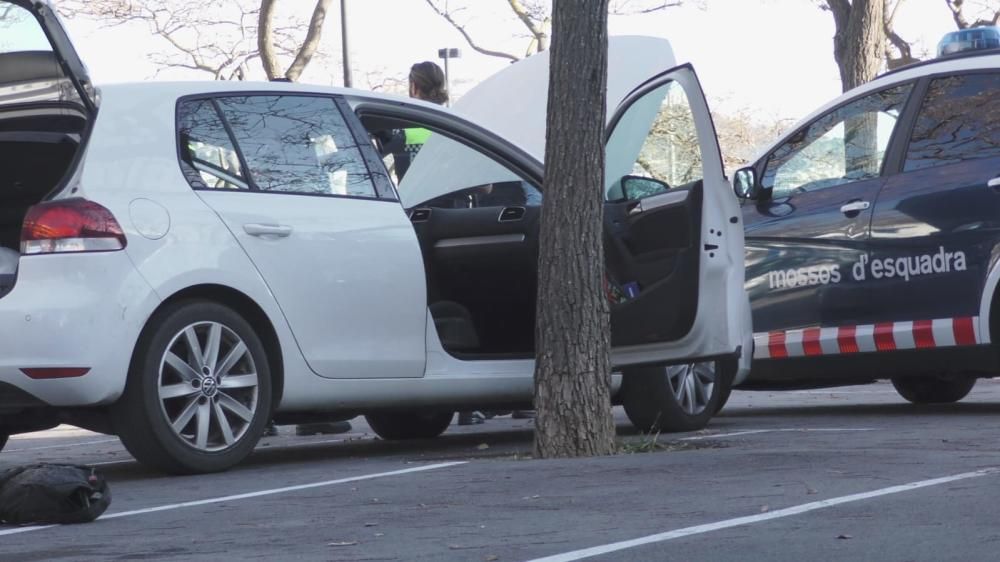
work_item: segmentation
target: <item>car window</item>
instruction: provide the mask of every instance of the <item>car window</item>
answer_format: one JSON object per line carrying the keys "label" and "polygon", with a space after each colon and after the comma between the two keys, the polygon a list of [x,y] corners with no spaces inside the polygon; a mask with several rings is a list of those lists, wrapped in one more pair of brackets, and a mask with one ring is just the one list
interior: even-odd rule
{"label": "car window", "polygon": [[214,189],[249,189],[248,185],[243,173],[238,156],[222,121],[211,100],[195,100],[181,103],[178,109],[179,132],[183,159],[197,171],[204,186],[196,186]]}
{"label": "car window", "polygon": [[19,6],[11,4],[3,3],[0,9],[0,54],[14,52],[37,51],[52,51],[51,46],[43,30],[36,19],[30,12]]}
{"label": "car window", "polygon": [[1000,97],[996,94],[1000,87],[1000,74],[972,74],[936,79],[932,81],[917,118],[907,152],[903,171],[909,171],[957,163],[970,160],[1000,156]]}
{"label": "car window", "polygon": [[217,102],[231,129],[249,170],[248,174],[254,185],[262,191],[304,194],[377,197],[357,144],[332,99],[320,96],[284,96],[246,96],[218,98]]}
{"label": "car window", "polygon": [[616,125],[607,145],[606,178],[606,196],[608,200],[619,200],[626,198],[620,181],[627,176],[636,176],[655,179],[672,187],[682,186],[703,179],[703,165],[701,147],[695,122],[688,96],[679,83],[671,81],[645,95],[631,104]]}
{"label": "car window", "polygon": [[391,128],[369,129],[369,133],[393,179],[397,182],[400,198],[406,207],[466,208],[522,206],[541,206],[542,192],[533,184],[525,180],[506,166],[475,148],[450,137],[413,124],[402,126]]}
{"label": "car window", "polygon": [[887,146],[912,86],[907,84],[868,95],[829,112],[795,134],[771,154],[762,177],[763,187],[772,189],[772,197],[782,197],[794,193],[809,192],[872,178],[880,176]]}

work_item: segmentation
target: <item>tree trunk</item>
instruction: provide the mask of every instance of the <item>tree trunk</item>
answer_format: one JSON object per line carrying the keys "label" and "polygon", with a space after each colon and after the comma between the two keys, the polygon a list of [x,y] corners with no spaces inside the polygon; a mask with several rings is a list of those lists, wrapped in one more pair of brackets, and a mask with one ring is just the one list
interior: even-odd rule
{"label": "tree trunk", "polygon": [[604,270],[603,229],[604,138],[606,107],[607,55],[607,0],[558,0],[553,3],[553,33],[551,46],[545,160],[545,196],[542,210],[537,304],[535,388],[536,411],[535,455],[542,458],[612,454],[615,450],[615,431],[610,407],[609,308],[603,289]]}
{"label": "tree trunk", "polygon": [[295,81],[299,78],[318,48],[326,17],[333,0],[317,0],[302,45],[297,49],[296,56],[286,72],[281,72],[274,46],[273,21],[274,12],[277,0],[261,0],[261,5],[258,23],[258,48],[263,67],[269,80],[284,78]]}
{"label": "tree trunk", "polygon": [[271,80],[282,77],[275,52],[273,38],[273,16],[276,0],[262,0],[259,14],[258,27],[258,48],[263,68],[268,79]]}
{"label": "tree trunk", "polygon": [[886,42],[885,23],[885,0],[826,0],[834,15],[836,30],[834,41],[834,55],[839,68],[843,91],[847,91],[870,81],[876,77],[881,67]]}

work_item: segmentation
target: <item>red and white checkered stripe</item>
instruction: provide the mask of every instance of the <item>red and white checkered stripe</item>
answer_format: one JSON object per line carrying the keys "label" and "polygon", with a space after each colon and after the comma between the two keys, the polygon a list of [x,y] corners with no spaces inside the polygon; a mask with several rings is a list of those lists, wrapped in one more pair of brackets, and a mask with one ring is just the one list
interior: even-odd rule
{"label": "red and white checkered stripe", "polygon": [[770,359],[931,348],[977,345],[984,342],[980,334],[978,317],[962,317],[958,318],[879,323],[872,325],[857,325],[834,327],[816,327],[785,331],[776,331],[754,334],[755,346],[754,359]]}

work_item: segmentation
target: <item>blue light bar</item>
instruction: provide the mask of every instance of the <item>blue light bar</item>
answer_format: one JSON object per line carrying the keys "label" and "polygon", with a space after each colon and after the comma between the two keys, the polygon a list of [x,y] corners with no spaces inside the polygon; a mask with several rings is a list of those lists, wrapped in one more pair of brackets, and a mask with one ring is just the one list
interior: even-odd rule
{"label": "blue light bar", "polygon": [[990,49],[1000,49],[1000,27],[977,27],[948,33],[941,40],[938,45],[938,57],[942,57],[970,51]]}

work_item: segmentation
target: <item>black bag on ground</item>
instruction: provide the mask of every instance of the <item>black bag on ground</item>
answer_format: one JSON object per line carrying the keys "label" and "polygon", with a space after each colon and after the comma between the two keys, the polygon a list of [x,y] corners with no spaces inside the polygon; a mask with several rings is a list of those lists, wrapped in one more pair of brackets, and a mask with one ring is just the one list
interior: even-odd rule
{"label": "black bag on ground", "polygon": [[93,468],[74,465],[41,463],[14,468],[0,472],[0,521],[9,524],[54,523],[58,524],[91,522],[100,516],[111,503],[111,495],[107,482]]}

